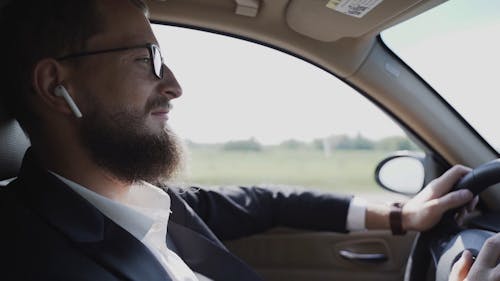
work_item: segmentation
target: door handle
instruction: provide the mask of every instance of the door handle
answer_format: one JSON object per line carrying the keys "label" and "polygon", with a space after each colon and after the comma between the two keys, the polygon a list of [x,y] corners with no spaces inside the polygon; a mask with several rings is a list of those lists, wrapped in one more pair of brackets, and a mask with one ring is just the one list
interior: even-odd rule
{"label": "door handle", "polygon": [[387,255],[382,253],[357,253],[347,250],[340,250],[339,253],[342,258],[352,261],[362,262],[369,263],[382,263],[387,261],[388,259]]}

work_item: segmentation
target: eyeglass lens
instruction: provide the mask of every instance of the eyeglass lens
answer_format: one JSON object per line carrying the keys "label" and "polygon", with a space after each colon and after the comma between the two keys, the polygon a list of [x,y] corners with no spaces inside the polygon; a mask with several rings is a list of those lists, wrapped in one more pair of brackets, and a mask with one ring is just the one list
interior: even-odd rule
{"label": "eyeglass lens", "polygon": [[152,49],[153,57],[153,66],[155,74],[159,79],[162,79],[163,77],[163,63],[161,54],[159,48],[155,46],[154,45]]}

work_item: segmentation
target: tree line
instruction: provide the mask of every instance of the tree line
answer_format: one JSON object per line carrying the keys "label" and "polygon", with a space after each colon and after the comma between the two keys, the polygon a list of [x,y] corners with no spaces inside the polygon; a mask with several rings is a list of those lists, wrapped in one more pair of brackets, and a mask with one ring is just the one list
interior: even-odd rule
{"label": "tree line", "polygon": [[277,145],[263,145],[255,138],[251,138],[244,140],[234,140],[223,143],[215,144],[205,144],[195,143],[188,140],[187,143],[189,147],[213,147],[228,151],[252,151],[256,152],[261,151],[267,148],[280,148],[292,150],[299,149],[315,149],[324,151],[343,150],[385,150],[389,151],[402,150],[420,150],[417,146],[406,137],[402,136],[392,136],[377,140],[372,140],[359,134],[357,136],[339,135],[334,135],[324,138],[319,138],[315,139],[311,142],[307,142],[294,139],[289,139],[284,141]]}

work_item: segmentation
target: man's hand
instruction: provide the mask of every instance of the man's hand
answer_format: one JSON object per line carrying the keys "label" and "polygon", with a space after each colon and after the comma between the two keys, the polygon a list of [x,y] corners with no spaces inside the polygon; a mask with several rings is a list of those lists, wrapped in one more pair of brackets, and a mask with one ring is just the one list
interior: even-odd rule
{"label": "man's hand", "polygon": [[498,263],[500,256],[500,234],[497,234],[489,238],[484,244],[475,262],[473,263],[472,254],[468,251],[464,251],[460,259],[454,264],[450,274],[449,281],[500,281],[500,266]]}
{"label": "man's hand", "polygon": [[448,193],[459,180],[472,169],[459,165],[455,165],[441,176],[435,179],[431,182],[417,195],[405,204],[403,208],[403,228],[406,230],[424,231],[429,229],[439,222],[444,212],[450,209],[458,207],[465,204],[470,201],[469,208],[471,211],[477,203],[477,197],[472,201],[473,194],[467,190],[456,191]]}

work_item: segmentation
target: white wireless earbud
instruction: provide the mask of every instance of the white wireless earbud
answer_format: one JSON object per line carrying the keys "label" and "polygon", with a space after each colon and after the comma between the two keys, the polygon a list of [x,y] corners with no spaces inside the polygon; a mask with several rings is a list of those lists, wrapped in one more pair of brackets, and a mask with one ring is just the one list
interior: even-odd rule
{"label": "white wireless earbud", "polygon": [[55,96],[62,97],[66,102],[74,114],[77,118],[81,118],[82,116],[82,114],[72,98],[69,94],[65,87],[61,85],[57,85],[59,86],[56,86],[54,94]]}

